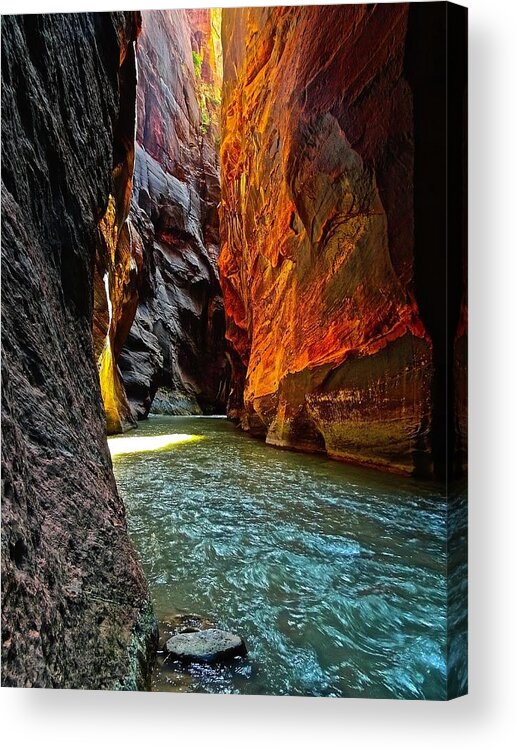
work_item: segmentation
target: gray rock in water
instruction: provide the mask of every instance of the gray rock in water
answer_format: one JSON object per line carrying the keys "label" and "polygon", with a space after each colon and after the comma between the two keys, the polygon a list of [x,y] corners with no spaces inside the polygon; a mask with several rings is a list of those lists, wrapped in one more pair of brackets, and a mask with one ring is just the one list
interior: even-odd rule
{"label": "gray rock in water", "polygon": [[224,661],[237,656],[245,656],[247,652],[246,645],[240,636],[218,629],[212,628],[196,632],[180,633],[170,638],[165,645],[165,650],[173,659],[188,662],[197,662],[210,663]]}

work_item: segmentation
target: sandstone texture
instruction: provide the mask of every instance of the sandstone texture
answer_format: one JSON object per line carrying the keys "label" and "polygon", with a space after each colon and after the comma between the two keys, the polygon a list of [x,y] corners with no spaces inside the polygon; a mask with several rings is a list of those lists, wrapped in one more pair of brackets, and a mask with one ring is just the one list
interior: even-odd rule
{"label": "sandstone texture", "polygon": [[[229,415],[254,434],[277,446],[325,453],[330,456],[405,473],[445,475],[455,450],[454,409],[446,413],[451,394],[454,331],[459,319],[460,301],[455,290],[446,305],[447,274],[457,290],[461,289],[461,256],[446,229],[445,161],[435,157],[444,152],[446,4],[408,4],[222,9],[223,74],[221,178],[221,251],[219,264],[232,369]],[[463,82],[456,80],[454,95],[461,100]]]}
{"label": "sandstone texture", "polygon": [[156,629],[144,577],[128,537],[124,509],[116,488],[105,435],[105,423],[92,336],[94,279],[102,262],[113,285],[111,264],[118,260],[114,238],[123,233],[131,166],[131,147],[125,114],[134,111],[134,45],[140,20],[137,13],[10,16],[2,18],[2,638],[2,682],[3,686],[135,689],[144,686]]}
{"label": "sandstone texture", "polygon": [[225,351],[225,320],[217,266],[219,251],[219,222],[217,209],[220,198],[218,152],[221,69],[219,29],[221,14],[217,11],[160,11],[142,12],[142,31],[138,42],[137,139],[134,181],[130,217],[137,277],[138,304],[135,319],[118,360],[132,413],[137,420],[146,417],[153,403],[153,411],[172,414],[225,412],[229,367]]}

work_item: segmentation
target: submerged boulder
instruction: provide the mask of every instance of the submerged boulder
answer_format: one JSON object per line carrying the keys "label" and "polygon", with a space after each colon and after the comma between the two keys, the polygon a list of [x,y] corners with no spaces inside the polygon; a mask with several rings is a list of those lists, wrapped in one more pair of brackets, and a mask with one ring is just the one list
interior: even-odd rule
{"label": "submerged boulder", "polygon": [[170,638],[165,645],[165,651],[175,660],[186,662],[197,662],[210,663],[226,661],[238,656],[244,656],[248,653],[243,639],[238,635],[214,628],[204,630],[180,633]]}

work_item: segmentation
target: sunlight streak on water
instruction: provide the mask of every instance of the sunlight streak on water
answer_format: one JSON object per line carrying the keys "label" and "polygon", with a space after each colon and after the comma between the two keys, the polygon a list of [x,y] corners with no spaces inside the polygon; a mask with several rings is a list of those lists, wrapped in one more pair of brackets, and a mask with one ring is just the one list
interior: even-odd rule
{"label": "sunlight streak on water", "polygon": [[175,445],[202,441],[205,436],[193,434],[184,434],[178,433],[146,437],[148,436],[128,437],[108,438],[108,446],[112,456],[145,452],[163,450]]}

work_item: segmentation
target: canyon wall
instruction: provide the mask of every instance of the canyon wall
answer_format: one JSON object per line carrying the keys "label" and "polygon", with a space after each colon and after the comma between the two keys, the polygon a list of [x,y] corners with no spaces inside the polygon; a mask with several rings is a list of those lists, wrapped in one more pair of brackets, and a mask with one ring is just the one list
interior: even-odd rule
{"label": "canyon wall", "polygon": [[219,11],[158,11],[142,12],[142,30],[138,43],[137,142],[134,182],[130,218],[132,227],[133,251],[136,260],[138,305],[135,320],[118,360],[125,388],[134,417],[145,418],[153,403],[153,411],[173,414],[192,413],[225,413],[229,368],[225,352],[224,313],[217,266],[219,251],[219,224],[217,208],[220,199],[218,151],[221,72],[220,68]]}
{"label": "canyon wall", "polygon": [[[94,285],[93,335],[95,356],[98,366],[101,391],[106,419],[107,434],[119,433],[136,426],[126,395],[118,365],[119,355],[134,319],[138,300],[137,277],[138,273],[137,258],[138,246],[133,239],[134,233],[128,217],[130,204],[135,156],[136,80],[136,55],[133,49],[121,62],[119,73],[120,106],[114,128],[114,145],[112,179],[112,188],[106,209],[99,223],[99,242],[95,262]],[[141,20],[138,15],[139,32]]]}
{"label": "canyon wall", "polygon": [[[447,230],[446,162],[436,156],[445,153],[445,66],[447,4],[405,4],[223,9],[222,32],[224,69],[221,160],[221,253],[219,263],[232,368],[232,384],[229,413],[243,428],[277,446],[325,453],[330,456],[405,473],[445,476],[455,451],[454,412],[451,394],[454,331],[460,315],[461,255]],[[458,80],[449,100],[462,99],[464,82]],[[446,306],[447,278],[455,287]]]}
{"label": "canyon wall", "polygon": [[2,682],[3,686],[135,689],[144,685],[155,629],[144,577],[128,537],[124,508],[117,492],[105,435],[105,423],[92,337],[94,276],[111,272],[127,212],[135,102],[134,45],[139,25],[139,13],[6,16],[2,17],[2,646]]}

